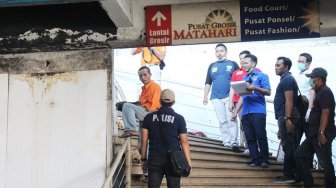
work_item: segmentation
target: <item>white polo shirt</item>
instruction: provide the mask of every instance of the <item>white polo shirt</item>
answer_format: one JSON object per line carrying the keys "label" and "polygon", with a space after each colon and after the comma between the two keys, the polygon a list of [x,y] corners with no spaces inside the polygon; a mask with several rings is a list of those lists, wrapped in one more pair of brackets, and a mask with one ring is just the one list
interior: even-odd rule
{"label": "white polo shirt", "polygon": [[297,74],[295,77],[296,80],[299,88],[302,94],[306,96],[308,100],[309,98],[310,100],[310,93],[311,87],[309,83],[309,79],[311,78],[306,77],[305,73],[306,74],[310,74],[312,71],[312,69],[310,68],[306,70]]}

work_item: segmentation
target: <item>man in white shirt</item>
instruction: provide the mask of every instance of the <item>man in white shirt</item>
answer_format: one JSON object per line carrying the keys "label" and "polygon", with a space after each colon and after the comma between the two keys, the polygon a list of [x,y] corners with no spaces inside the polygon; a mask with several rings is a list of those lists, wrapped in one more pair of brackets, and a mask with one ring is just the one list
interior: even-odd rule
{"label": "man in white shirt", "polygon": [[[309,118],[310,112],[313,106],[313,101],[315,96],[315,92],[311,87],[309,83],[309,78],[304,74],[310,74],[312,71],[311,65],[312,61],[312,56],[308,53],[301,53],[299,56],[297,63],[297,67],[299,71],[299,72],[295,77],[300,91],[301,91],[302,95],[305,95],[309,101],[309,106],[306,114],[305,117],[301,117],[300,125],[298,133],[298,137],[297,141],[300,143],[298,143],[300,146],[301,139],[303,135],[303,134],[308,126],[308,122],[307,124]],[[313,156],[311,156],[311,165],[313,162]]]}

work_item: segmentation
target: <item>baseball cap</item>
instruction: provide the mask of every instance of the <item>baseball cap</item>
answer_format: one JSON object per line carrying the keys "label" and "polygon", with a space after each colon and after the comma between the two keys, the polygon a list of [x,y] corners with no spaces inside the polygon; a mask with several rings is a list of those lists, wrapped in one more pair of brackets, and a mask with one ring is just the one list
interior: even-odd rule
{"label": "baseball cap", "polygon": [[326,70],[320,67],[316,68],[314,68],[310,74],[306,74],[307,77],[313,78],[318,77],[322,78],[326,78],[328,74]]}
{"label": "baseball cap", "polygon": [[173,91],[169,89],[166,89],[162,91],[161,94],[160,98],[162,101],[170,103],[171,102],[175,101],[175,95]]}

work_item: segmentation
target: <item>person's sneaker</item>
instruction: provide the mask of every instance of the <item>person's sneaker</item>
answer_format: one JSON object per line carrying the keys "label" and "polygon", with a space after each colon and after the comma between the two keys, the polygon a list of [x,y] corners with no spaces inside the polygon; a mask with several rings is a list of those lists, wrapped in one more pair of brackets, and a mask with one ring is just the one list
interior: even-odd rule
{"label": "person's sneaker", "polygon": [[260,167],[260,164],[256,162],[248,162],[247,164],[248,166],[253,168]]}
{"label": "person's sneaker", "polygon": [[269,168],[269,164],[266,162],[262,162],[261,164],[261,168]]}
{"label": "person's sneaker", "polygon": [[246,154],[249,154],[249,149],[247,149],[242,153]]}
{"label": "person's sneaker", "polygon": [[290,184],[295,182],[295,180],[296,179],[285,176],[282,176],[280,177],[279,177],[273,181],[273,183],[278,184]]}
{"label": "person's sneaker", "polygon": [[231,147],[233,151],[239,151],[239,145],[236,143],[232,143]]}
{"label": "person's sneaker", "polygon": [[232,149],[230,145],[227,143],[224,144],[224,149]]}

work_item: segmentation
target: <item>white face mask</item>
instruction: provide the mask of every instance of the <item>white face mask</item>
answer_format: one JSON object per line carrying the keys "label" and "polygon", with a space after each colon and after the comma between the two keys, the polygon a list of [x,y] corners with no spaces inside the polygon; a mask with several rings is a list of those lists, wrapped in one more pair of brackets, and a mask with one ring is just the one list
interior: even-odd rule
{"label": "white face mask", "polygon": [[304,63],[297,63],[297,67],[299,71],[304,71],[305,69],[306,68]]}

